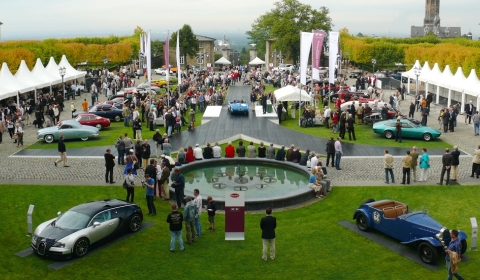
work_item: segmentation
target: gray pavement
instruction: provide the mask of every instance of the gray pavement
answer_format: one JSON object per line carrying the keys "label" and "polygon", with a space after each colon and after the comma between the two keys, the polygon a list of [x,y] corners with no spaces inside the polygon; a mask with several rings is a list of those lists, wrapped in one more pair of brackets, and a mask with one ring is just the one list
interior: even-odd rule
{"label": "gray pavement", "polygon": [[[9,157],[23,147],[18,148],[9,138],[8,134],[3,133],[3,142],[0,146],[0,184],[72,185],[82,185],[89,186],[98,185],[113,186],[104,182],[104,160],[100,158],[69,158],[69,167],[55,167],[53,163],[55,158],[35,158]],[[384,182],[383,157],[350,157],[346,155],[342,158],[341,166],[343,170],[339,171],[329,167],[328,176],[333,182],[333,186],[387,186]],[[443,133],[440,138],[458,147],[468,155],[461,157],[458,181],[460,185],[479,185],[480,181],[469,177],[471,170],[472,152],[480,142],[473,134],[473,124],[467,125],[463,122],[464,116],[459,116],[457,127],[455,133]],[[427,185],[434,184],[439,181],[441,166],[441,157],[431,157],[432,161],[428,182],[412,183],[412,185]],[[36,129],[32,126],[26,126],[24,136],[25,147],[36,141]],[[401,157],[395,157],[394,162],[394,171],[397,183],[388,185],[400,185],[401,177]],[[440,109],[434,105],[428,120],[428,124],[437,127],[437,118]],[[123,181],[123,166],[116,166],[114,170],[114,179],[119,187]],[[81,102],[85,99],[90,100],[90,93],[83,93],[75,101],[75,108],[81,108]],[[409,95],[401,104],[402,111],[407,112],[409,101],[414,99]],[[69,108],[70,100],[66,104],[66,111],[61,114],[61,119],[69,119],[71,115]],[[422,140],[412,141],[412,145],[422,148]],[[385,91],[385,96],[389,95],[391,91]],[[100,96],[100,100],[104,100],[105,96]],[[365,160],[370,161],[365,165]],[[354,82],[350,78],[349,83]],[[319,147],[317,151],[323,151]]]}

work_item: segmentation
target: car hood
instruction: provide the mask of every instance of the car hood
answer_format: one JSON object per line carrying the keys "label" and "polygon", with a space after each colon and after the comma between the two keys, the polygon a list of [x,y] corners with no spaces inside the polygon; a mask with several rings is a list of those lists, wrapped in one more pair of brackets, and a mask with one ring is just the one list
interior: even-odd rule
{"label": "car hood", "polygon": [[58,131],[58,127],[56,126],[51,126],[53,127],[49,127],[41,129],[38,132],[38,134],[50,133]]}
{"label": "car hood", "polygon": [[38,235],[39,238],[44,238],[48,240],[59,240],[79,230],[77,229],[69,229],[57,227],[52,224],[54,223],[47,225]]}
{"label": "car hood", "polygon": [[442,225],[426,213],[424,212],[419,211],[417,212],[412,212],[398,217],[401,219],[403,219],[413,225],[417,225],[416,228],[422,228],[423,230],[427,230],[435,233],[435,234],[439,232],[443,227]]}

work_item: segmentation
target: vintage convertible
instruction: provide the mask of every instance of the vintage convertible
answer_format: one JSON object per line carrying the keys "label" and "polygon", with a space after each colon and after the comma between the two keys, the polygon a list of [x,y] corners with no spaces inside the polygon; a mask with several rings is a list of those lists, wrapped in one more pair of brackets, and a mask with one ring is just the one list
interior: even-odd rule
{"label": "vintage convertible", "polygon": [[[444,253],[444,247],[449,245],[451,238],[448,229],[435,220],[425,211],[418,211],[410,212],[407,204],[392,200],[383,200],[377,201],[370,199],[361,204],[359,208],[355,210],[353,217],[356,222],[358,228],[363,231],[367,231],[370,229],[375,229],[393,238],[398,240],[403,244],[412,244],[418,248],[418,253],[422,261],[429,264],[435,263],[438,258],[438,255]],[[462,247],[461,253],[463,254],[467,248],[467,235],[463,232],[459,231],[459,237]]]}
{"label": "vintage convertible", "polygon": [[236,100],[232,101],[229,101],[228,104],[228,112],[231,114],[241,114],[248,115],[249,113],[249,105],[243,100]]}

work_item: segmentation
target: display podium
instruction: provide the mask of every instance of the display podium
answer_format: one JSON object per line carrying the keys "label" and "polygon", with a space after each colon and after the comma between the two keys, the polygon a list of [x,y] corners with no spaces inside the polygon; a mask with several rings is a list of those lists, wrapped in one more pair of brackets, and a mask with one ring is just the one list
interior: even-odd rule
{"label": "display podium", "polygon": [[244,228],[245,222],[245,193],[242,191],[234,191],[228,192],[228,190],[225,194],[225,240],[245,240],[245,232]]}

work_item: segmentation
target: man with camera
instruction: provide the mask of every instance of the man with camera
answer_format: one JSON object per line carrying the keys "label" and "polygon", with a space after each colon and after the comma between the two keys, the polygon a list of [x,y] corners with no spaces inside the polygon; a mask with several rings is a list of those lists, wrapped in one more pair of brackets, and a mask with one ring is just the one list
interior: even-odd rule
{"label": "man with camera", "polygon": [[154,195],[155,180],[147,173],[146,175],[145,173],[145,180],[141,180],[142,186],[142,187],[146,188],[146,198],[148,209],[149,210],[148,215],[156,216],[156,209],[153,201]]}

